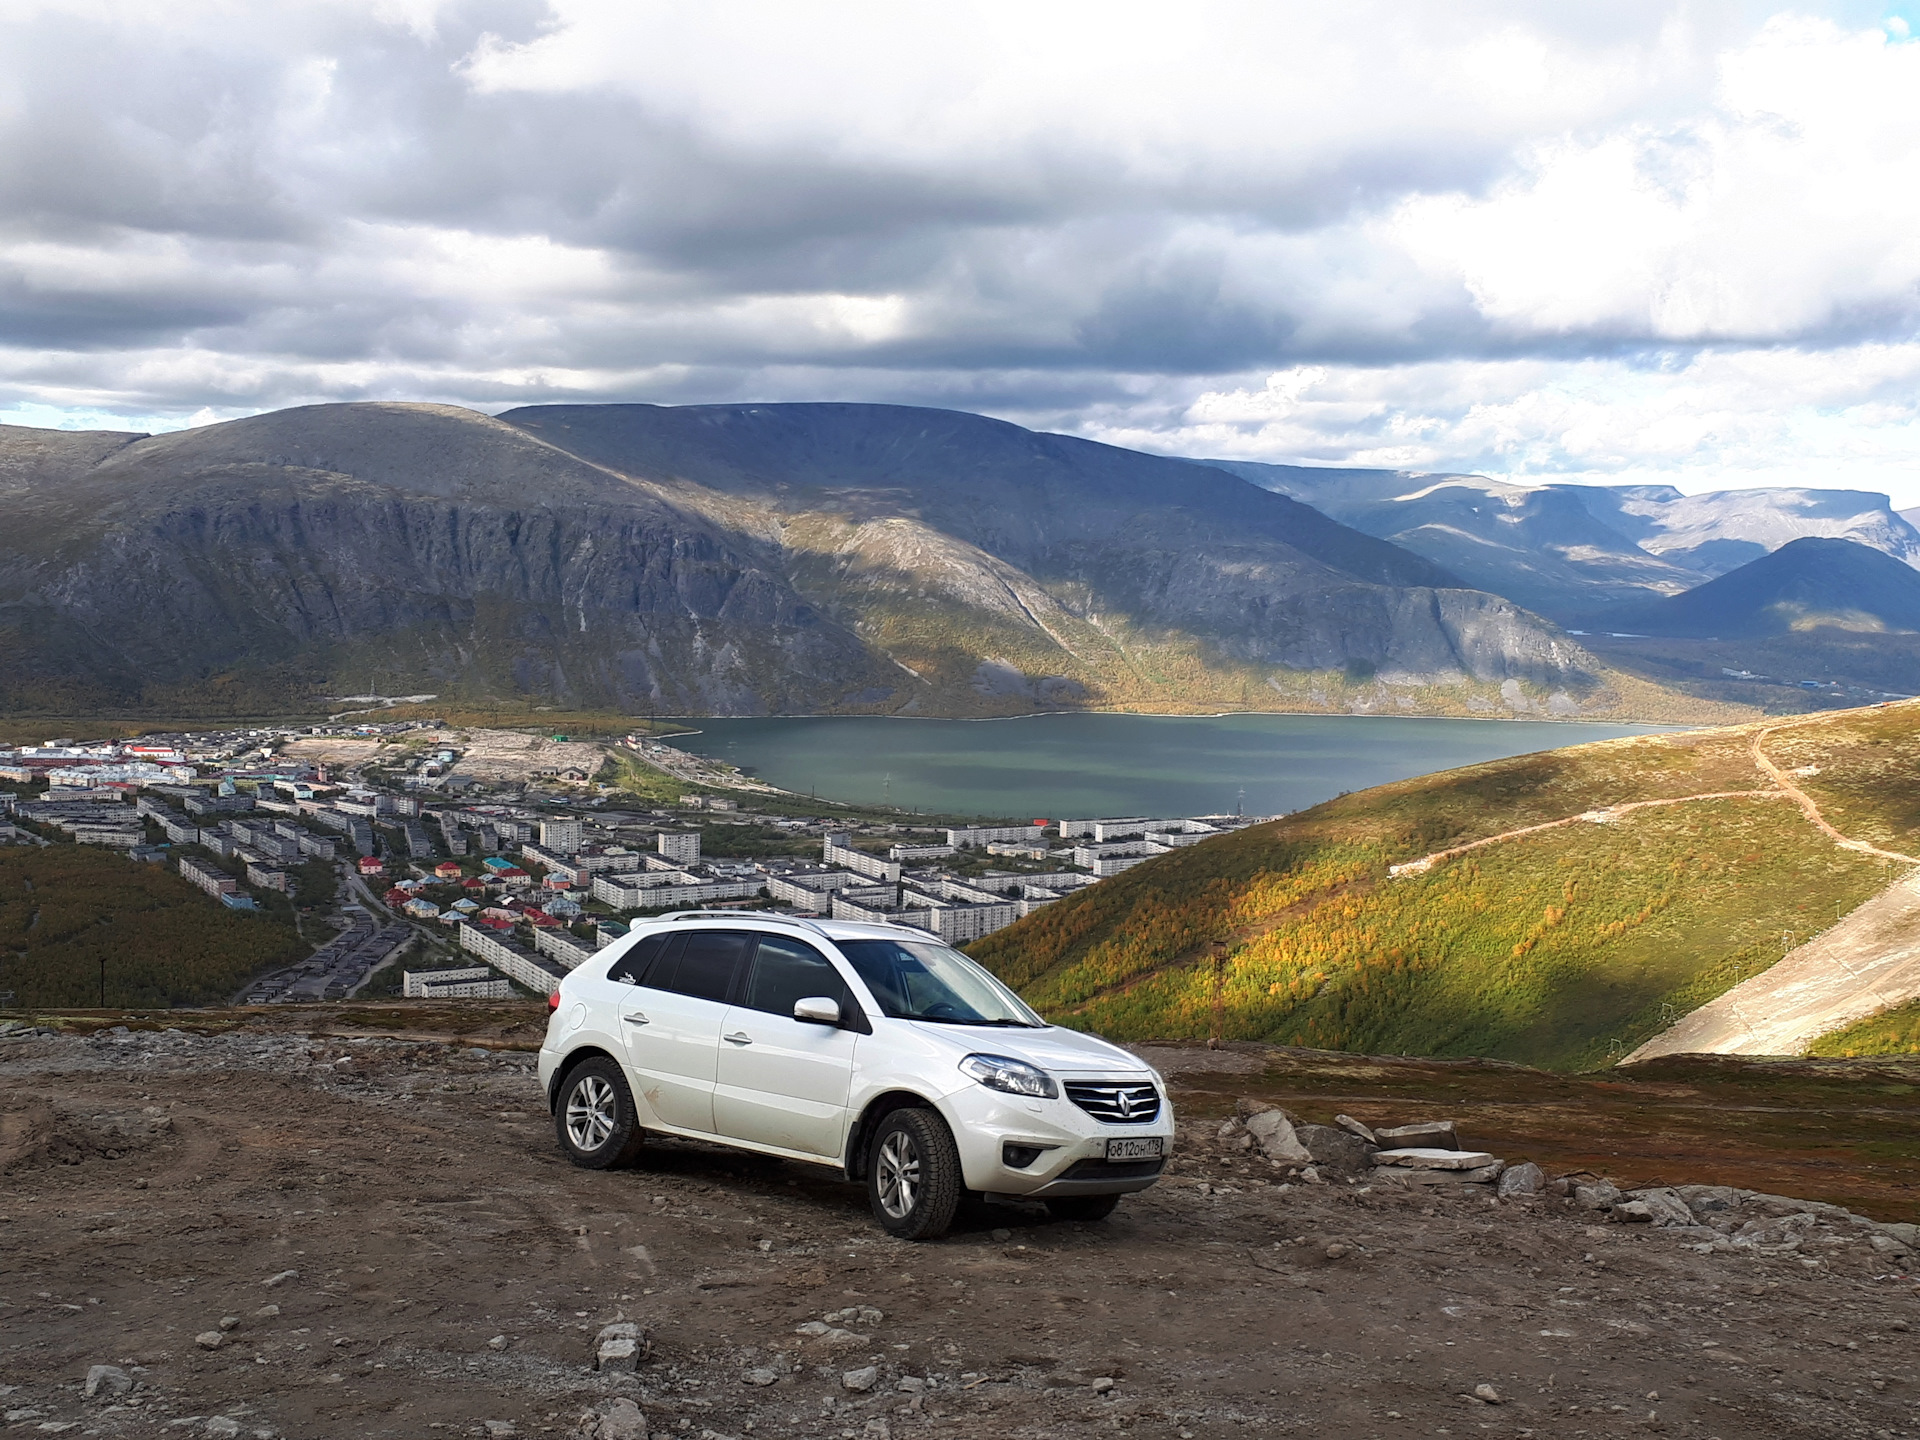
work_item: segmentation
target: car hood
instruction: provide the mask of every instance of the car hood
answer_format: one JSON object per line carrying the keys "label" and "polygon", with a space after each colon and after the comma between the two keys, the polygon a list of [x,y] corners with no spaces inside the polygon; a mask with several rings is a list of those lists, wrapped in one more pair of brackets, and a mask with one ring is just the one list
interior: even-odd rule
{"label": "car hood", "polygon": [[956,1060],[972,1053],[1001,1055],[1025,1061],[1057,1075],[1135,1076],[1150,1073],[1151,1067],[1134,1055],[1103,1040],[1058,1026],[1038,1030],[994,1027],[958,1026],[914,1021],[913,1028],[951,1050]]}

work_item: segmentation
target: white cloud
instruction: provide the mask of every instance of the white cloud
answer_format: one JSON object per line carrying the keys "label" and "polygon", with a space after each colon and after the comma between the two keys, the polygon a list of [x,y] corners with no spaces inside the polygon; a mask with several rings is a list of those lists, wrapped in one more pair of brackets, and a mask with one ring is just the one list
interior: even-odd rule
{"label": "white cloud", "polygon": [[1920,501],[1914,407],[1920,339],[1920,46],[1870,11],[1634,0],[1550,7],[1500,0],[1446,6],[1247,0],[795,5],[764,0],[705,7],[634,0],[298,0],[280,5],[22,0],[0,12],[0,414],[161,425],[316,399],[385,396],[501,406],[545,399],[877,399],[952,404],[1173,452],[1718,486],[1780,481],[1881,487]]}

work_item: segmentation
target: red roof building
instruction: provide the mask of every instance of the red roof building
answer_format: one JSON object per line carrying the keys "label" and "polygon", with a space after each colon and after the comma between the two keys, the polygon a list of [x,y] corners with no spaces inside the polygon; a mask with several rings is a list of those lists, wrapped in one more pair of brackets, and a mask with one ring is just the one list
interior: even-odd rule
{"label": "red roof building", "polygon": [[462,874],[462,870],[457,862],[449,860],[436,865],[434,872],[435,876],[444,880],[458,880]]}
{"label": "red roof building", "polygon": [[358,862],[359,873],[363,876],[376,876],[384,873],[385,866],[377,857],[361,857]]}

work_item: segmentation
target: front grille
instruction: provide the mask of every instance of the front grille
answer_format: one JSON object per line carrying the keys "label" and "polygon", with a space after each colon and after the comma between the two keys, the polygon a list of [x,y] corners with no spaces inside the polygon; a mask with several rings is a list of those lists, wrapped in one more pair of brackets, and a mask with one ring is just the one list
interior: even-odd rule
{"label": "front grille", "polygon": [[1165,1159],[1114,1162],[1098,1159],[1087,1159],[1075,1163],[1056,1178],[1063,1180],[1123,1180],[1154,1177],[1161,1173],[1165,1165]]}
{"label": "front grille", "polygon": [[1149,1082],[1068,1082],[1065,1086],[1067,1097],[1079,1107],[1103,1123],[1116,1124],[1140,1124],[1152,1122],[1159,1117],[1161,1101],[1156,1088]]}

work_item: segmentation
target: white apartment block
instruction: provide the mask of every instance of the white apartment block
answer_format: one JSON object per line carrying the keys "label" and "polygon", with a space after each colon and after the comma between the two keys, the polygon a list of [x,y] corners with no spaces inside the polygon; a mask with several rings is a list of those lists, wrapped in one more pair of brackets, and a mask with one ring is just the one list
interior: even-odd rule
{"label": "white apartment block", "polygon": [[899,883],[903,867],[897,862],[883,860],[853,847],[848,833],[828,834],[824,837],[823,857],[828,865],[838,865],[875,880],[887,883]]}
{"label": "white apartment block", "polygon": [[584,834],[581,820],[571,818],[552,818],[539,821],[540,844],[542,848],[564,855],[572,855],[582,847]]}
{"label": "white apartment block", "polygon": [[582,941],[570,932],[540,928],[534,931],[534,941],[536,950],[554,960],[569,970],[576,969],[593,955],[600,946]]}
{"label": "white apartment block", "polygon": [[685,832],[663,832],[658,833],[657,846],[659,855],[677,864],[692,864],[700,861],[701,849],[701,835],[699,831]]}
{"label": "white apartment block", "polygon": [[948,846],[981,846],[995,842],[1038,842],[1043,838],[1046,827],[1042,825],[1029,824],[1019,826],[950,828],[946,832]]}
{"label": "white apartment block", "polygon": [[553,963],[504,942],[470,924],[463,923],[458,926],[461,948],[537,994],[548,996],[557,993],[560,979],[565,972]]}
{"label": "white apartment block", "polygon": [[893,845],[888,852],[888,858],[893,861],[906,863],[946,858],[956,853],[952,845]]}
{"label": "white apartment block", "polygon": [[222,895],[238,893],[238,883],[224,872],[187,857],[182,857],[178,863],[178,870],[182,877],[216,898]]}
{"label": "white apartment block", "polygon": [[475,998],[498,999],[511,998],[511,983],[489,967],[483,965],[456,969],[421,972],[403,971],[403,997],[408,998]]}

